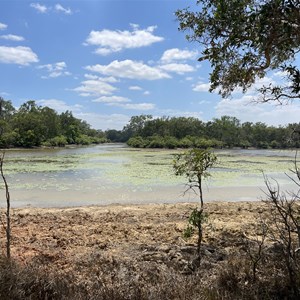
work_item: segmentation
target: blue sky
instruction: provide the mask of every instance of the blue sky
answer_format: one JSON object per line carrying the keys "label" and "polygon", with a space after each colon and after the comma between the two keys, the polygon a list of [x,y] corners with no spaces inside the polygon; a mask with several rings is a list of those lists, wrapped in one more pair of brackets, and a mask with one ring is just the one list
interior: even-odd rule
{"label": "blue sky", "polygon": [[[299,122],[300,107],[297,102],[282,107],[268,104],[252,104],[257,96],[254,88],[243,94],[236,92],[232,95],[232,99],[223,99],[216,93],[208,93],[209,64],[197,61],[200,51],[199,44],[186,42],[184,33],[178,31],[178,25],[174,13],[178,9],[193,5],[197,1],[175,0],[132,0],[33,1],[0,0],[0,96],[11,101],[16,108],[27,100],[35,100],[39,105],[48,106],[59,112],[71,110],[75,116],[86,121],[97,129],[121,129],[133,115],[150,114],[155,117],[168,116],[193,116],[205,121],[225,115],[235,116],[242,121],[264,122],[270,125],[283,125],[294,122]],[[256,83],[256,87],[280,80],[280,73],[275,72]]]}

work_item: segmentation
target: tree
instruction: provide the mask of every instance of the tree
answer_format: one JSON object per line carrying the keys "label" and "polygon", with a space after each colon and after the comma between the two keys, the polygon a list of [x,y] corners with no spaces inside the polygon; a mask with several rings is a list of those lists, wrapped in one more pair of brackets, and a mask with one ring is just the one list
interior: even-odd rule
{"label": "tree", "polygon": [[5,147],[9,146],[9,140],[8,136],[10,135],[11,125],[11,120],[15,111],[14,107],[12,105],[11,101],[5,101],[1,96],[0,99],[0,147]]}
{"label": "tree", "polygon": [[176,14],[179,24],[179,30],[184,31],[190,30],[186,38],[190,41],[200,42],[202,54],[198,61],[208,60],[212,66],[210,91],[218,89],[220,94],[224,97],[228,97],[235,88],[241,88],[244,92],[259,78],[263,78],[269,70],[278,70],[286,74],[287,84],[263,86],[260,90],[262,103],[274,100],[282,103],[300,97],[300,71],[295,62],[296,56],[300,49],[300,2],[296,0],[197,0],[200,11],[192,11],[188,9],[178,10]]}
{"label": "tree", "polygon": [[139,116],[132,116],[129,122],[129,124],[124,127],[123,132],[127,132],[127,134],[129,137],[141,135],[141,132],[147,122],[148,121],[152,119],[152,115],[141,115]]}
{"label": "tree", "polygon": [[10,259],[11,255],[11,246],[10,248],[11,242],[11,230],[10,211],[10,195],[8,185],[3,169],[3,165],[5,153],[3,151],[0,156],[0,173],[5,187],[6,203],[6,210],[5,214],[6,218],[6,224],[5,228],[6,238],[6,254],[8,259]]}
{"label": "tree", "polygon": [[175,175],[180,176],[184,176],[188,179],[187,187],[187,191],[192,189],[196,193],[198,189],[200,200],[200,207],[193,210],[189,218],[189,224],[193,226],[188,226],[185,232],[186,236],[190,236],[193,231],[193,227],[197,227],[198,233],[198,238],[197,247],[198,259],[200,263],[200,252],[203,234],[203,228],[202,224],[206,217],[206,214],[204,214],[203,207],[204,204],[203,199],[202,182],[204,178],[210,176],[208,169],[212,167],[215,163],[217,159],[215,155],[208,150],[197,149],[193,148],[183,153],[176,154],[173,164]]}
{"label": "tree", "polygon": [[215,138],[230,147],[234,146],[238,146],[240,140],[239,133],[240,126],[240,122],[237,118],[228,116],[223,116],[219,119],[213,119],[213,123],[211,125],[210,131],[211,137]]}

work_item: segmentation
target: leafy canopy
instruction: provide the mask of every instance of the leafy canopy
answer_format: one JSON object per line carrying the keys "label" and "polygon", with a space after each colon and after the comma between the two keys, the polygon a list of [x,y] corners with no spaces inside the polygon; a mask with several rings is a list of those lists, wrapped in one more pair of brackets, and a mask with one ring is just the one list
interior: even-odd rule
{"label": "leafy canopy", "polygon": [[210,176],[210,174],[207,170],[213,166],[218,158],[210,150],[206,150],[194,148],[178,154],[174,155],[173,168],[176,176],[185,176],[188,181],[187,186],[187,190],[192,190],[196,192],[197,188],[199,191],[201,208],[203,208],[202,180]]}
{"label": "leafy canopy", "polygon": [[271,84],[260,89],[262,102],[274,100],[282,103],[300,97],[300,72],[295,62],[296,56],[300,49],[300,0],[198,0],[199,11],[192,11],[188,9],[178,10],[176,14],[179,24],[179,31],[189,31],[187,37],[188,41],[195,41],[200,43],[202,47],[202,55],[198,61],[207,60],[211,63],[212,69],[210,76],[211,85],[210,92],[217,89],[224,98],[230,96],[231,92],[237,88],[241,88],[244,92],[259,78],[263,78],[268,70],[277,70],[282,71],[286,78],[286,84],[276,85]]}

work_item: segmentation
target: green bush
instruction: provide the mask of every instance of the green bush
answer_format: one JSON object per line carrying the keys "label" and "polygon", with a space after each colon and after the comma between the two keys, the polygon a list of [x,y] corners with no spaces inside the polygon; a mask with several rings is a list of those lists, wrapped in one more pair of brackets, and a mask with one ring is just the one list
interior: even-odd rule
{"label": "green bush", "polygon": [[145,148],[147,145],[147,140],[144,139],[140,136],[135,136],[137,137],[133,137],[128,140],[127,143],[130,147],[139,148]]}
{"label": "green bush", "polygon": [[181,139],[180,139],[178,143],[178,146],[181,148],[189,148],[193,147],[193,142],[189,139],[191,138],[186,137]]}
{"label": "green bush", "polygon": [[150,139],[150,143],[146,146],[149,148],[166,148],[166,145],[163,137],[159,136],[152,136]]}
{"label": "green bush", "polygon": [[45,146],[49,145],[53,147],[63,147],[67,144],[67,140],[65,136],[61,135],[62,136],[57,136],[51,139],[50,139],[44,143]]}
{"label": "green bush", "polygon": [[169,136],[167,137],[165,137],[164,140],[165,147],[170,149],[174,149],[178,147],[178,141],[175,137]]}
{"label": "green bush", "polygon": [[75,138],[75,143],[81,145],[88,145],[92,143],[92,141],[91,137],[88,136],[84,134],[83,134],[79,135],[79,136]]}

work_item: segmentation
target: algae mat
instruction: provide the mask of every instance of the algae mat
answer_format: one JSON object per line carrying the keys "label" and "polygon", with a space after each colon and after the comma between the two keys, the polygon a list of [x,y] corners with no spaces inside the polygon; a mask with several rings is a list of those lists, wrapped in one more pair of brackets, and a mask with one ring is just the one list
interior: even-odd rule
{"label": "algae mat", "polygon": [[[132,149],[123,144],[108,144],[85,147],[54,149],[12,150],[7,151],[4,167],[10,189],[13,207],[30,205],[39,207],[97,205],[116,203],[170,203],[192,201],[197,201],[197,196],[192,193],[188,193],[183,197],[185,179],[174,176],[172,168],[173,155],[180,150],[173,150]],[[210,201],[223,201],[257,200],[263,197],[264,181],[263,174],[275,179],[285,188],[291,189],[290,182],[285,174],[293,167],[295,152],[284,150],[219,150],[215,152],[218,157],[218,163],[215,168],[211,170],[211,178],[205,182],[205,200]],[[1,206],[5,204],[3,199]]]}

